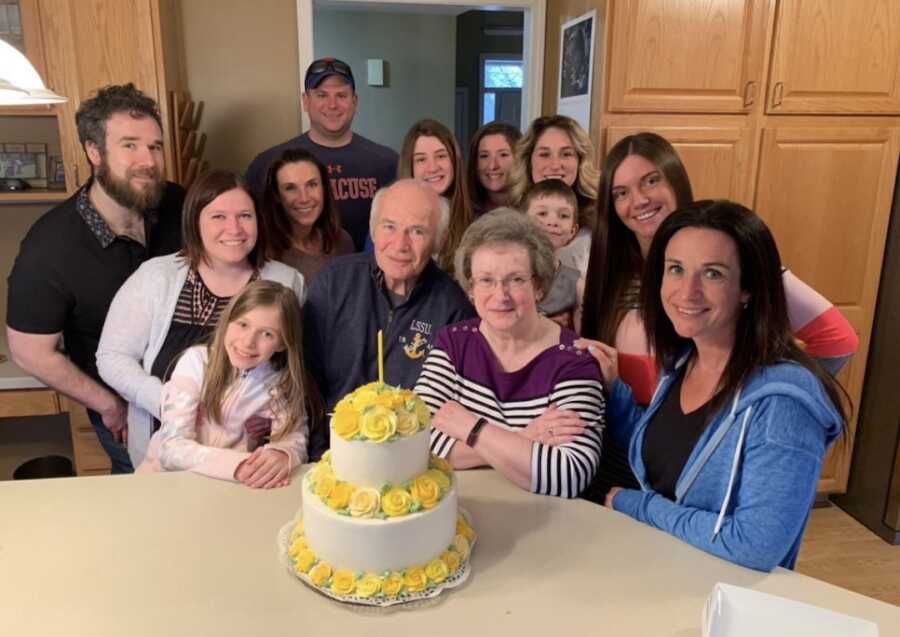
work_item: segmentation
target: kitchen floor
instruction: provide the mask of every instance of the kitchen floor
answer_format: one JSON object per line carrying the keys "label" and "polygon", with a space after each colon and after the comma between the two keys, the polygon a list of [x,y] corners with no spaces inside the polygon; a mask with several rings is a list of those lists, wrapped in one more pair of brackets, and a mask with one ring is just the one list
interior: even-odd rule
{"label": "kitchen floor", "polygon": [[830,505],[826,507],[814,509],[803,541],[796,570],[801,573],[891,604],[900,605],[900,545],[890,545],[838,507]]}

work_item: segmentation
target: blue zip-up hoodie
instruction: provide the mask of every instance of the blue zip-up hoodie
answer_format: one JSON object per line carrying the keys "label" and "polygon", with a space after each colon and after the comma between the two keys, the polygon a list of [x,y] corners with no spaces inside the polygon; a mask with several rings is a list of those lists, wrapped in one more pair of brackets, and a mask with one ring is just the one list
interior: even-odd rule
{"label": "blue zip-up hoodie", "polygon": [[715,414],[691,453],[676,484],[674,502],[649,489],[643,458],[643,445],[646,428],[684,367],[687,354],[660,380],[650,404],[645,409],[634,402],[630,388],[619,379],[612,384],[607,418],[616,425],[610,429],[628,446],[630,463],[643,490],[622,490],[614,496],[614,509],[669,533],[709,553],[750,568],[768,572],[778,565],[793,569],[815,494],[823,458],[828,445],[841,433],[843,422],[820,382],[806,367],[786,362],[757,370],[728,404]]}

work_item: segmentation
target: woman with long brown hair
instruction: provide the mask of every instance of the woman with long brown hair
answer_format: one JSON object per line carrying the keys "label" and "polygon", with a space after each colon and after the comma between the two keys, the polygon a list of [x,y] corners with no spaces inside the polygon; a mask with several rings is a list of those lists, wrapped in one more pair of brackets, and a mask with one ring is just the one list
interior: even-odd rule
{"label": "woman with long brown hair", "polygon": [[473,220],[472,208],[466,191],[464,167],[460,148],[452,132],[444,125],[434,119],[424,119],[415,123],[406,134],[400,153],[397,178],[413,178],[429,187],[450,202],[450,216],[447,235],[439,255],[439,264],[444,271],[452,272],[454,254],[463,234]]}
{"label": "woman with long brown hair", "polygon": [[354,245],[350,236],[341,226],[325,167],[306,149],[287,149],[275,158],[268,169],[262,199],[262,211],[271,228],[270,257],[293,267],[303,274],[305,281],[308,285],[323,264],[332,258],[354,252]]}
{"label": "woman with long brown hair", "polygon": [[[647,254],[658,228],[673,211],[693,202],[693,192],[687,172],[678,154],[668,141],[655,133],[643,132],[622,139],[611,148],[605,159],[600,183],[597,220],[586,282],[581,323],[583,343],[600,342],[616,349],[619,376],[631,389],[638,404],[647,405],[657,385],[657,358],[646,336],[640,308],[641,279]],[[803,342],[806,352],[832,373],[836,373],[858,347],[858,338],[849,323],[830,302],[785,268],[782,276],[790,321],[795,337]],[[591,499],[600,499],[612,485],[636,485],[624,450],[616,444],[613,435],[608,441],[596,481],[591,490]],[[612,418],[609,424],[611,432],[618,426]]]}

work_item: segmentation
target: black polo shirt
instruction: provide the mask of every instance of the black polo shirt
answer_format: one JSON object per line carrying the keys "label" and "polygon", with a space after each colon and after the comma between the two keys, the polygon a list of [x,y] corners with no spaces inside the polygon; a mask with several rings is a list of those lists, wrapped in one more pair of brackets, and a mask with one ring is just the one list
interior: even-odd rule
{"label": "black polo shirt", "polygon": [[52,334],[62,332],[67,353],[77,367],[100,382],[95,360],[99,339],[110,303],[123,282],[147,259],[177,251],[180,247],[180,222],[184,191],[178,184],[168,183],[160,207],[145,214],[146,247],[127,237],[114,235],[90,203],[88,193],[91,185],[91,180],[69,199],[46,213],[35,222],[20,245],[20,250],[8,279],[7,325],[17,331],[33,334]]}

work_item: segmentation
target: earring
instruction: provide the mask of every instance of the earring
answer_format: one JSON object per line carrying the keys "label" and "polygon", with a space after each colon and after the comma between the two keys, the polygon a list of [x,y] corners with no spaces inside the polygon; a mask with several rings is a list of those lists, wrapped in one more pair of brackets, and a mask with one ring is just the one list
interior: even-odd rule
{"label": "earring", "polygon": [[749,302],[750,301],[747,301],[742,304],[742,309],[746,310],[748,308]]}

